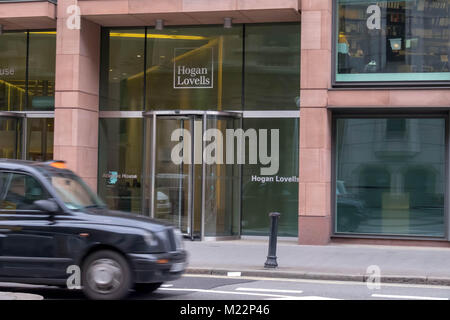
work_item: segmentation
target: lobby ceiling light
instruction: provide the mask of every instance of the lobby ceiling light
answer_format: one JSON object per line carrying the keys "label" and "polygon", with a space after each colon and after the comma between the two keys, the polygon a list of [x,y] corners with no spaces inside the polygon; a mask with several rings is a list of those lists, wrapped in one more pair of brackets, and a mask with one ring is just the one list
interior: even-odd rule
{"label": "lobby ceiling light", "polygon": [[393,51],[397,51],[401,50],[402,44],[402,39],[400,38],[397,38],[393,39],[388,39],[390,40],[390,44]]}
{"label": "lobby ceiling light", "polygon": [[224,18],[224,28],[228,29],[231,28],[232,28],[232,18],[228,17]]}
{"label": "lobby ceiling light", "polygon": [[163,30],[164,26],[164,20],[160,19],[156,19],[155,28],[157,30]]}

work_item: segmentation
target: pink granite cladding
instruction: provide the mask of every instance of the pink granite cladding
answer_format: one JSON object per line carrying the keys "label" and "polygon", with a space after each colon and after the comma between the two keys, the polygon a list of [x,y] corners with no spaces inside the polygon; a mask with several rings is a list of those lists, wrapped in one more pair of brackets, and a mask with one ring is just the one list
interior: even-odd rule
{"label": "pink granite cladding", "polygon": [[98,130],[98,116],[96,112],[75,108],[57,108],[55,111],[55,118],[59,121],[55,121],[55,132],[59,132],[55,135],[54,144],[60,146],[76,146],[93,148],[97,148]]}
{"label": "pink granite cladding", "polygon": [[316,107],[326,107],[328,104],[328,90],[326,89],[304,89],[300,91],[301,103],[301,108]]}
{"label": "pink granite cladding", "polygon": [[325,245],[330,242],[331,224],[331,220],[330,216],[300,216],[298,221],[299,225],[298,239],[298,243],[302,245]]}
{"label": "pink granite cladding", "polygon": [[99,67],[100,61],[100,26],[85,19],[81,19],[81,30],[67,28],[66,22],[69,15],[66,10],[69,5],[76,4],[76,0],[59,0],[58,6],[57,43],[56,61],[55,112],[54,158],[67,161],[68,167],[74,171],[84,179],[96,190],[98,147]]}
{"label": "pink granite cladding", "polygon": [[327,149],[331,149],[331,116],[330,111],[325,108],[302,108],[300,112],[300,148]]}
{"label": "pink granite cladding", "polygon": [[327,11],[331,12],[332,10],[332,0],[301,0],[301,10],[304,11],[308,11],[310,10],[314,11],[318,10],[323,11]]}
{"label": "pink granite cladding", "polygon": [[301,89],[320,89],[329,88],[331,85],[331,51],[327,50],[305,50],[301,49]]}
{"label": "pink granite cladding", "polygon": [[[232,17],[235,23],[253,22],[300,21],[299,7],[300,9],[300,0],[225,0],[221,1],[213,0],[111,0],[79,0],[78,4],[81,9],[82,15],[95,22],[105,26],[136,25],[153,25],[156,19],[164,19],[167,25],[198,24],[208,24],[223,23],[223,17]],[[64,2],[73,0],[60,0]]]}
{"label": "pink granite cladding", "polygon": [[56,5],[45,1],[41,2],[11,3],[0,3],[0,23],[5,30],[35,29],[54,28],[56,27]]}
{"label": "pink granite cladding", "polygon": [[335,107],[450,107],[450,90],[440,89],[430,89],[422,90],[418,89],[412,90],[337,90],[328,92],[328,105]]}
{"label": "pink granite cladding", "polygon": [[53,4],[46,1],[40,2],[28,2],[22,3],[18,2],[14,3],[0,3],[0,19],[30,18],[41,17],[49,18],[53,20],[56,19],[56,6]]}

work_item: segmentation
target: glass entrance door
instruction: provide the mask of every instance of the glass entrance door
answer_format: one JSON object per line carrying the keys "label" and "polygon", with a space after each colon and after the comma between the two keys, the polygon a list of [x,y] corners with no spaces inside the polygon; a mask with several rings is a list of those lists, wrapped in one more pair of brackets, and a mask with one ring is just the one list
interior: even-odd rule
{"label": "glass entrance door", "polygon": [[[208,152],[214,148],[207,147],[206,152],[211,161],[205,161],[204,168],[204,188],[203,192],[204,196],[204,237],[227,237],[240,235],[240,208],[241,186],[241,165],[236,164],[237,145],[233,145],[233,150],[229,150],[225,147],[227,144],[226,138],[227,130],[232,130],[240,128],[241,119],[217,115],[207,115],[204,120],[204,126],[207,131],[212,130],[210,134],[216,134],[222,138],[223,149],[219,145],[216,151]],[[227,156],[229,152],[233,152],[234,163],[227,164]],[[219,152],[223,153],[217,157]],[[209,144],[208,140],[205,145]]]}
{"label": "glass entrance door", "polygon": [[[194,239],[210,240],[220,238],[238,237],[240,233],[240,199],[241,169],[239,164],[225,164],[226,154],[225,145],[227,129],[236,129],[241,127],[240,114],[234,113],[182,111],[176,112],[161,111],[146,113],[146,149],[144,154],[145,174],[147,178],[144,187],[144,207],[150,216],[167,222],[178,227],[185,236]],[[208,137],[206,133],[211,134],[215,137]],[[215,143],[214,148],[209,143]]]}
{"label": "glass entrance door", "polygon": [[28,113],[16,112],[0,112],[0,158],[9,159],[23,159],[35,161],[47,161],[53,159],[54,121],[52,113],[42,113],[32,112]]}
{"label": "glass entrance door", "polygon": [[[191,158],[190,150],[184,149],[178,149],[180,145],[192,146],[192,135],[195,123],[195,116],[189,116],[176,117],[168,116],[159,116],[156,120],[156,125],[157,129],[156,136],[155,165],[153,201],[153,210],[155,218],[164,220],[178,227],[182,233],[190,237],[198,237],[200,233],[200,221],[195,213],[199,213],[198,197],[196,197],[199,191],[194,186],[193,180],[195,179],[195,164],[190,161],[177,161],[173,156]],[[177,140],[171,140],[172,133],[176,134]]]}

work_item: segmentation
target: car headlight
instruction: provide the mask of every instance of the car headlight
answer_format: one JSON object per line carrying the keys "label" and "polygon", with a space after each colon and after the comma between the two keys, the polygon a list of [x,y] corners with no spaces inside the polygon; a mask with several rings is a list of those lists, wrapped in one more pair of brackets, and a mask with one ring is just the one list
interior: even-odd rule
{"label": "car headlight", "polygon": [[175,227],[174,232],[176,244],[176,248],[179,249],[184,249],[184,241],[183,236],[180,230],[176,228]]}
{"label": "car headlight", "polygon": [[144,237],[145,242],[151,247],[156,246],[158,245],[158,241],[154,234],[149,232]]}

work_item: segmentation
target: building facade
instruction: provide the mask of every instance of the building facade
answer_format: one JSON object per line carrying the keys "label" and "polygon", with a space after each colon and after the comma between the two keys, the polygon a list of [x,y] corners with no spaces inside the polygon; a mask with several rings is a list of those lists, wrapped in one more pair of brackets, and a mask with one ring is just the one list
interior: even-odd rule
{"label": "building facade", "polygon": [[225,0],[60,0],[56,1],[0,1],[0,157],[36,160],[61,159],[97,191],[109,207],[165,220],[178,226],[185,235],[193,239],[231,239],[269,234],[269,212],[280,211],[279,235],[296,238],[300,244],[324,244],[335,242],[449,246],[450,239],[448,197],[450,82],[450,0],[285,0],[281,1]]}

